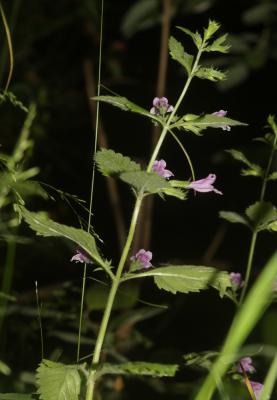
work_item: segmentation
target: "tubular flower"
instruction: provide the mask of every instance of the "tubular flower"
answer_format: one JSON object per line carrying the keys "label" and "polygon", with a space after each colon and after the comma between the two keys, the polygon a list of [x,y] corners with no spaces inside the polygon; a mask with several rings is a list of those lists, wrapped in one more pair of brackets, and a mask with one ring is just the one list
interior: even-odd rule
{"label": "tubular flower", "polygon": [[143,249],[141,249],[135,254],[137,255],[130,257],[131,261],[136,262],[137,262],[140,264],[141,268],[145,268],[146,269],[152,266],[151,262],[150,262],[152,258],[152,253],[151,251],[147,251]]}
{"label": "tubular flower", "polygon": [[173,106],[168,104],[168,99],[165,97],[160,97],[162,98],[155,97],[153,101],[153,107],[150,109],[150,113],[154,115],[163,116],[167,113],[169,113],[173,111]]}
{"label": "tubular flower", "polygon": [[[223,110],[219,110],[221,111],[217,111],[211,114],[219,117],[225,117],[227,113],[227,111]],[[225,125],[221,127],[223,131],[224,130],[229,131],[231,130],[231,127],[229,125]]]}
{"label": "tubular flower", "polygon": [[216,189],[213,185],[216,179],[216,175],[214,174],[209,174],[206,178],[194,181],[193,181],[186,186],[186,188],[196,190],[194,191],[201,192],[210,192],[212,191],[218,194],[222,195],[223,193]]}
{"label": "tubular flower", "polygon": [[76,252],[75,256],[74,254],[70,261],[80,262],[81,263],[85,263],[87,264],[92,263],[91,259],[89,257],[85,252],[85,251],[81,249],[77,249]]}
{"label": "tubular flower", "polygon": [[233,290],[236,291],[242,287],[243,285],[242,277],[240,273],[231,272],[230,274],[230,278]]}
{"label": "tubular flower", "polygon": [[248,372],[248,373],[252,373],[256,372],[256,370],[252,363],[253,362],[251,357],[245,357],[241,359],[240,359],[238,364],[237,364],[236,368],[239,373]]}
{"label": "tubular flower", "polygon": [[166,162],[162,159],[160,160],[155,160],[153,164],[152,170],[158,174],[160,176],[164,178],[168,178],[175,175],[169,170],[165,169],[166,167]]}

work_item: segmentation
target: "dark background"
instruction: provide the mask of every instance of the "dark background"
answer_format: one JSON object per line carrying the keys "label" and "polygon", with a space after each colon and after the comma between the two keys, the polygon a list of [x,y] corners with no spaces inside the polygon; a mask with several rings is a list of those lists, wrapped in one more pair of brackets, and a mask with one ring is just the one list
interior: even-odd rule
{"label": "dark background", "polygon": [[[276,8],[273,1],[171,1],[177,8],[171,20],[171,33],[184,43],[186,50],[193,51],[190,40],[174,27],[180,25],[199,31],[213,18],[221,23],[221,33],[228,32],[233,45],[230,55],[222,55],[223,68],[229,70],[230,84],[221,85],[195,79],[179,113],[210,113],[221,109],[228,110],[228,116],[247,123],[248,127],[235,127],[230,133],[219,130],[206,130],[202,138],[189,133],[180,135],[192,159],[198,179],[212,173],[217,175],[216,186],[225,196],[218,196],[214,193],[191,195],[185,203],[171,198],[165,201],[157,198],[155,202],[151,248],[154,264],[169,263],[202,264],[217,233],[222,239],[220,246],[208,263],[229,271],[244,271],[249,247],[249,231],[237,225],[227,226],[217,217],[220,210],[242,211],[259,197],[260,183],[256,178],[240,177],[240,165],[223,151],[229,148],[243,149],[255,162],[265,164],[267,154],[263,146],[251,139],[264,135],[267,115],[276,113],[276,65],[277,53]],[[34,101],[37,106],[37,116],[32,129],[34,148],[28,165],[40,167],[39,180],[88,201],[93,163],[94,127],[87,97],[84,64],[87,59],[92,63],[96,80],[99,46],[100,5],[98,1],[73,0],[45,1],[30,1],[9,0],[2,2],[12,31],[15,62],[14,73],[10,89],[27,105]],[[45,316],[43,323],[46,346],[45,358],[50,358],[57,349],[61,349],[61,360],[70,362],[74,359],[75,345],[70,340],[51,336],[51,332],[61,330],[76,334],[79,294],[82,272],[82,265],[69,263],[74,250],[68,243],[37,238],[23,225],[22,234],[32,237],[32,245],[17,245],[14,277],[11,291],[18,299],[15,309],[11,308],[2,331],[1,359],[11,366],[13,374],[2,381],[5,390],[25,390],[32,381],[32,375],[22,376],[22,371],[33,371],[40,359],[40,344],[36,313],[34,282],[39,282]],[[160,304],[170,304],[169,310],[139,324],[137,329],[146,338],[136,344],[132,334],[133,345],[122,351],[131,359],[141,358],[142,354],[150,361],[179,361],[183,353],[219,348],[235,311],[231,301],[220,299],[217,293],[210,291],[198,295],[172,296],[154,289],[151,281],[141,285],[140,299]],[[148,28],[130,33],[123,30],[127,11],[134,2],[125,0],[116,1],[106,0],[104,11],[102,84],[149,110],[155,95],[159,59],[160,27],[157,16],[161,14],[162,6],[158,1],[152,16],[153,22]],[[126,113],[107,105],[100,105],[101,120],[111,148],[145,164],[150,153],[152,124],[137,115]],[[119,255],[113,217],[103,176],[96,175],[92,225],[104,241],[102,252],[115,263]],[[11,152],[25,117],[24,112],[4,103],[0,108],[2,152]],[[31,200],[27,205],[30,210],[46,209],[56,221],[78,226],[78,221],[71,208],[62,201],[54,191],[50,191],[56,201]],[[186,161],[173,141],[168,138],[159,158],[164,158],[177,179],[189,179],[189,172]],[[165,95],[173,105],[185,83],[185,76],[180,66],[170,59]],[[258,273],[276,247],[276,237],[267,233],[259,238],[254,265],[254,276]],[[128,186],[119,185],[126,225],[131,215],[133,199]],[[8,67],[6,47],[1,41],[1,81],[5,83]],[[266,341],[266,329],[261,326],[254,335],[254,341]],[[59,313],[73,313],[72,321],[65,324]],[[274,198],[277,186],[272,183],[266,196]],[[4,266],[6,247],[2,242],[0,261]],[[88,310],[87,321],[98,320],[100,313],[91,315]],[[87,354],[92,350],[85,346],[82,351]],[[147,351],[147,340],[154,342]],[[86,218],[86,214],[79,208],[80,216]],[[90,328],[86,327],[86,335],[91,336]],[[52,310],[54,315],[46,316]],[[263,7],[255,12],[255,7]]]}

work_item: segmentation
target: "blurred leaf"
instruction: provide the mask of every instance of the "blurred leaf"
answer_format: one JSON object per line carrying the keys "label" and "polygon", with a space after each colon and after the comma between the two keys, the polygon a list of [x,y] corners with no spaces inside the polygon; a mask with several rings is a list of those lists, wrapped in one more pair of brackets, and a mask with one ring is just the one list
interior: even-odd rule
{"label": "blurred leaf", "polygon": [[185,33],[192,38],[193,41],[198,50],[199,50],[202,44],[202,38],[200,34],[196,31],[195,33],[186,28],[185,28],[178,26],[176,27]]}
{"label": "blurred leaf", "polygon": [[78,366],[72,365],[64,365],[60,363],[53,362],[49,360],[43,360],[37,370],[37,377],[38,391],[41,400],[79,400],[79,398],[81,387],[81,378],[78,370]]}
{"label": "blurred leaf", "polygon": [[28,109],[20,100],[18,100],[15,94],[9,91],[0,91],[0,105],[5,102],[8,101],[15,107],[17,107],[26,113],[28,113],[29,110]]}
{"label": "blurred leaf", "polygon": [[199,67],[195,73],[193,74],[196,76],[201,79],[207,79],[213,81],[223,80],[226,79],[226,74],[223,72],[219,70],[212,68],[203,67]]}
{"label": "blurred leaf", "polygon": [[0,400],[32,400],[37,399],[39,398],[35,395],[22,394],[14,393],[8,393],[6,394],[0,394]]}
{"label": "blurred leaf", "polygon": [[130,111],[139,114],[143,115],[151,119],[155,119],[156,121],[161,122],[162,120],[155,115],[150,113],[150,112],[143,108],[128,100],[127,98],[119,96],[96,96],[92,98],[92,100],[105,102],[119,108],[124,111]]}
{"label": "blurred leaf", "polygon": [[31,229],[35,231],[37,235],[40,235],[46,237],[62,237],[72,241],[83,249],[89,256],[106,270],[106,271],[110,269],[110,266],[105,263],[102,259],[98,251],[95,241],[94,237],[86,231],[65,225],[60,224],[53,221],[45,216],[41,216],[41,214],[28,211],[28,210],[23,207],[20,207],[19,210],[22,216]]}
{"label": "blurred leaf", "polygon": [[248,65],[240,60],[238,63],[237,61],[230,66],[228,68],[228,79],[221,81],[218,82],[218,85],[219,89],[224,90],[228,90],[234,87],[239,85],[247,79],[250,73],[250,71]]}
{"label": "blurred leaf", "polygon": [[140,165],[136,163],[129,158],[119,153],[116,153],[112,150],[102,149],[95,154],[95,160],[98,168],[102,174],[106,176],[113,175],[118,175],[124,172],[140,171]]}
{"label": "blurred leaf", "polygon": [[211,366],[214,358],[218,356],[218,352],[212,351],[204,351],[206,352],[196,353],[192,353],[184,355],[183,357],[185,361],[185,365],[188,366],[198,366],[207,369],[209,369]]}
{"label": "blurred leaf", "polygon": [[128,274],[123,277],[123,280],[135,279],[137,278],[154,277],[154,280],[159,289],[163,289],[172,293],[175,294],[179,292],[183,293],[196,292],[207,289],[210,285],[219,291],[222,298],[225,295],[227,288],[231,286],[230,278],[228,273],[219,271],[216,268],[201,266],[181,265],[179,266],[169,266],[154,268],[146,272],[135,274]]}
{"label": "blurred leaf", "polygon": [[145,30],[150,28],[154,26],[161,21],[160,8],[160,0],[140,0],[135,2],[129,8],[123,18],[121,29],[125,37],[129,38],[139,31]]}
{"label": "blurred leaf", "polygon": [[271,394],[272,394],[275,383],[277,379],[277,355],[275,352],[275,355],[266,376],[264,381],[264,385],[261,392],[260,400],[267,400],[271,398]]}
{"label": "blurred leaf", "polygon": [[234,159],[240,161],[249,167],[249,169],[242,169],[242,175],[247,175],[263,177],[264,173],[263,169],[258,165],[249,161],[244,154],[240,151],[233,149],[229,149],[231,150],[226,150]]}
{"label": "blurred leaf", "polygon": [[100,375],[107,374],[112,374],[135,375],[139,375],[157,377],[174,377],[178,369],[178,364],[165,364],[145,362],[127,362],[129,363],[116,364],[104,363],[100,371]]}
{"label": "blurred leaf", "polygon": [[183,47],[182,44],[178,41],[177,41],[172,35],[169,40],[169,48],[170,54],[172,58],[173,59],[179,62],[186,70],[188,75],[190,74],[192,66],[193,60],[193,56],[185,52]]}
{"label": "blurred leaf", "polygon": [[245,217],[235,212],[227,211],[220,211],[219,214],[220,217],[226,220],[231,223],[238,223],[243,224],[249,227],[250,227],[249,222]]}
{"label": "blurred leaf", "polygon": [[262,23],[266,23],[272,15],[272,13],[276,12],[277,10],[277,5],[269,2],[262,2],[246,10],[242,16],[242,18],[243,22],[249,25],[254,25]]}
{"label": "blurred leaf", "polygon": [[[2,361],[0,359],[0,373],[4,374],[5,375],[10,375],[11,371],[10,367]],[[2,294],[1,292],[0,295]]]}
{"label": "blurred leaf", "polygon": [[257,202],[247,208],[245,212],[251,221],[253,225],[254,229],[261,231],[262,230],[269,229],[270,225],[277,217],[277,211],[273,204],[269,202]]}
{"label": "blurred leaf", "polygon": [[[86,290],[85,300],[88,310],[103,310],[106,306],[109,293],[109,287],[104,285],[98,284],[94,284]],[[135,306],[138,300],[139,294],[139,286],[131,284],[125,284],[123,288],[118,290],[117,295],[113,304],[113,310],[129,309]]]}

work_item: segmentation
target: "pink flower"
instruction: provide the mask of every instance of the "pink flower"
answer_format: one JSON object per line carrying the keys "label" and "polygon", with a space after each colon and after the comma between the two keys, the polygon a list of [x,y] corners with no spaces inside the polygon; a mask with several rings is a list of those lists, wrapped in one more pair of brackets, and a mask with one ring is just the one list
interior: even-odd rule
{"label": "pink flower", "polygon": [[89,257],[85,252],[85,251],[81,249],[77,249],[76,252],[76,254],[72,257],[70,261],[80,262],[81,263],[85,263],[87,264],[92,263],[91,259]]}
{"label": "pink flower", "polygon": [[156,115],[164,116],[167,113],[169,113],[173,111],[173,106],[168,104],[168,99],[165,97],[160,98],[156,97],[155,97],[153,101],[153,107],[150,109],[150,113]]}
{"label": "pink flower", "polygon": [[160,160],[155,160],[153,166],[153,171],[157,173],[160,176],[166,178],[168,178],[174,175],[170,170],[165,169],[166,165],[166,162],[162,159]]}
{"label": "pink flower", "polygon": [[137,262],[140,264],[141,268],[148,268],[152,266],[151,262],[150,262],[152,258],[152,253],[151,251],[147,251],[143,249],[141,249],[135,254],[137,255],[130,257],[131,261],[136,262]]}
{"label": "pink flower", "polygon": [[245,357],[241,359],[240,359],[238,364],[237,364],[236,368],[239,373],[248,372],[248,373],[252,373],[256,372],[256,370],[252,363],[253,362],[251,357]]}
{"label": "pink flower", "polygon": [[250,381],[250,383],[254,392],[256,399],[257,400],[261,399],[260,398],[261,393],[264,385],[258,382],[252,381]]}
{"label": "pink flower", "polygon": [[231,272],[230,274],[230,278],[233,290],[236,291],[242,287],[243,285],[242,277],[240,273]]}
{"label": "pink flower", "polygon": [[[219,117],[225,117],[227,113],[227,111],[223,110],[219,110],[221,111],[217,111],[211,114]],[[229,125],[225,125],[221,127],[223,130],[230,131],[231,129],[231,127]]]}
{"label": "pink flower", "polygon": [[223,193],[216,189],[213,185],[216,179],[216,175],[214,174],[209,174],[206,178],[194,181],[191,182],[186,188],[192,189],[199,192],[210,192],[212,191],[218,194],[222,195]]}

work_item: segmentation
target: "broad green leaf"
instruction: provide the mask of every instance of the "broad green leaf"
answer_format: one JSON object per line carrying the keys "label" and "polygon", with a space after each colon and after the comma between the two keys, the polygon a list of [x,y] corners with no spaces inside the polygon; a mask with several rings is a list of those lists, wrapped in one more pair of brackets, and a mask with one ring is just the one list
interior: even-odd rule
{"label": "broad green leaf", "polygon": [[129,38],[139,31],[146,30],[160,22],[159,0],[139,0],[130,6],[127,11],[123,18],[121,29],[124,35]]}
{"label": "broad green leaf", "polygon": [[104,363],[100,371],[100,374],[114,374],[135,375],[139,375],[157,377],[174,377],[178,369],[178,365],[174,364],[165,364],[145,362],[126,362],[128,363],[116,364]]}
{"label": "broad green leaf", "polygon": [[249,169],[242,169],[242,175],[260,176],[261,178],[264,174],[264,172],[262,168],[258,165],[249,161],[246,157],[242,152],[235,149],[229,149],[231,150],[226,150],[234,159],[240,161],[249,167]]}
{"label": "broad green leaf", "polygon": [[200,116],[192,114],[186,115],[170,126],[170,128],[177,128],[186,130],[191,131],[196,134],[200,134],[202,130],[209,128],[209,127],[214,128],[224,128],[227,126],[233,127],[231,126],[248,125],[242,122],[225,117],[221,117],[211,114],[207,114]]}
{"label": "broad green leaf", "polygon": [[40,365],[37,371],[37,377],[38,391],[41,400],[79,400],[79,398],[81,387],[81,379],[79,371],[78,366],[72,365],[64,365],[60,363],[53,362],[49,360],[43,360]]}
{"label": "broad green leaf", "polygon": [[32,400],[37,399],[37,396],[35,395],[24,394],[12,393],[7,393],[5,394],[0,394],[0,400]]}
{"label": "broad green leaf", "polygon": [[209,40],[220,27],[220,24],[213,20],[209,20],[209,22],[208,27],[204,29],[204,39],[205,41]]}
{"label": "broad green leaf", "polygon": [[80,247],[95,261],[100,265],[111,275],[110,266],[106,264],[99,254],[95,241],[94,237],[86,231],[65,225],[60,224],[55,222],[43,215],[42,217],[40,213],[29,212],[25,207],[20,207],[19,209],[22,216],[31,229],[35,231],[37,235],[48,237],[61,237],[70,240]]}
{"label": "broad green leaf", "polygon": [[169,266],[154,268],[145,272],[137,274],[128,274],[122,279],[125,280],[148,277],[154,277],[155,284],[160,288],[175,294],[178,292],[184,293],[195,292],[206,289],[211,286],[219,290],[221,298],[225,295],[227,288],[231,286],[230,278],[228,273],[219,271],[215,268],[202,266],[181,265],[179,266]]}
{"label": "broad green leaf", "polygon": [[192,66],[193,60],[193,56],[185,52],[183,47],[181,43],[171,36],[169,40],[169,49],[171,57],[185,67],[186,70],[188,75],[190,74]]}
{"label": "broad green leaf", "polygon": [[243,224],[249,227],[250,227],[248,219],[247,219],[243,216],[235,212],[225,211],[220,211],[219,214],[220,217],[226,220],[231,223],[238,223]]}
{"label": "broad green leaf", "polygon": [[121,110],[128,111],[140,114],[145,116],[149,118],[157,120],[158,122],[162,122],[162,120],[145,109],[130,101],[127,98],[119,96],[96,96],[92,98],[92,100],[105,102],[121,109]]}
{"label": "broad green leaf", "polygon": [[276,171],[272,173],[268,176],[268,178],[266,179],[271,180],[277,180],[277,171]]}
{"label": "broad green leaf", "polygon": [[185,33],[192,38],[192,39],[198,50],[199,50],[202,44],[202,38],[200,34],[196,31],[195,33],[186,28],[185,28],[178,26],[176,27]]}
{"label": "broad green leaf", "polygon": [[213,81],[217,81],[226,79],[226,74],[223,72],[219,70],[209,67],[199,67],[195,73],[193,74],[196,76],[201,79],[207,79]]}
{"label": "broad green leaf", "polygon": [[270,229],[270,223],[272,223],[277,217],[277,211],[275,206],[270,202],[257,202],[247,208],[245,212],[251,221],[253,226],[255,230],[261,230]]}
{"label": "broad green leaf", "polygon": [[129,158],[119,153],[116,153],[112,150],[102,149],[95,154],[95,161],[99,170],[103,175],[107,176],[118,175],[124,172],[140,171],[140,165],[136,163]]}
{"label": "broad green leaf", "polygon": [[[2,361],[0,359],[0,373],[6,375],[10,375],[11,371],[10,367]],[[0,292],[1,295],[2,293],[3,292]],[[5,296],[4,292],[3,295]],[[0,297],[1,298],[3,296],[0,296]]]}
{"label": "broad green leaf", "polygon": [[226,43],[227,35],[228,34],[224,34],[212,42],[210,45],[206,46],[205,47],[205,51],[208,52],[216,52],[227,53],[229,50],[231,46],[230,45]]}

